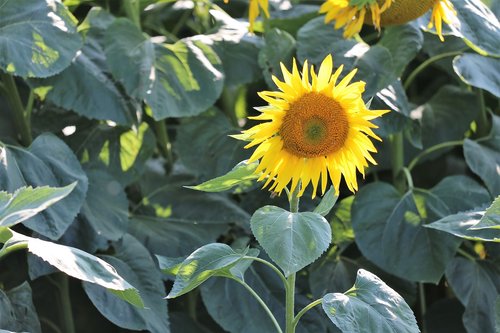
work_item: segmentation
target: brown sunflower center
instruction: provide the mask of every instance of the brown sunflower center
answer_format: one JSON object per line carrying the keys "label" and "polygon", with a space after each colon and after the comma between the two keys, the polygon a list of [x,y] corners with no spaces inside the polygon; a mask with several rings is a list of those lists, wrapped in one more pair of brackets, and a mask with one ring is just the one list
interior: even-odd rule
{"label": "brown sunflower center", "polygon": [[280,129],[280,135],[283,141],[283,146],[286,151],[300,157],[310,158],[315,157],[325,156],[338,150],[343,146],[348,136],[349,126],[347,115],[338,102],[329,97],[319,93],[312,92],[304,95],[290,105]]}

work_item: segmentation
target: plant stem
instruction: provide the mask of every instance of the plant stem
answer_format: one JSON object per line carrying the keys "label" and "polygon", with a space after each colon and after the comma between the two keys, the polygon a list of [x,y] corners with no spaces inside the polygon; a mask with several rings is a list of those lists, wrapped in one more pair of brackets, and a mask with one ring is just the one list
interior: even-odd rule
{"label": "plant stem", "polygon": [[0,73],[1,78],[3,82],[6,93],[6,97],[9,102],[11,109],[15,125],[20,137],[19,138],[21,142],[24,146],[29,146],[32,141],[32,137],[29,124],[26,117],[25,110],[23,105],[14,79],[11,75],[4,73]]}
{"label": "plant stem", "polygon": [[472,261],[476,261],[476,258],[465,251],[459,248],[457,251],[457,253],[461,254],[464,257]]}
{"label": "plant stem", "polygon": [[403,171],[406,177],[407,183],[409,190],[413,190],[414,186],[413,179],[411,174],[408,168],[403,168]]}
{"label": "plant stem", "polygon": [[425,325],[424,318],[426,311],[426,302],[425,291],[425,287],[423,283],[419,282],[418,285],[419,292],[420,308],[421,315],[422,321],[422,333],[425,333]]}
{"label": "plant stem", "polygon": [[404,148],[403,133],[397,133],[392,136],[391,141],[392,160],[392,164],[393,182],[395,186],[400,192],[404,192],[405,188],[405,183],[404,178],[401,177],[403,172],[404,164]]}
{"label": "plant stem", "polygon": [[271,263],[263,259],[256,257],[248,256],[246,256],[242,259],[252,260],[266,265],[272,269],[280,278],[286,287],[287,281],[285,277],[278,268]]}
{"label": "plant stem", "polygon": [[135,25],[140,29],[141,25],[140,18],[140,1],[138,0],[124,0],[123,3],[124,9],[126,13],[128,18],[132,20]]}
{"label": "plant stem", "polygon": [[[295,327],[294,323],[295,315],[294,311],[295,305],[295,289],[296,273],[292,273],[287,279],[285,287],[286,295],[286,306],[285,310],[286,318],[286,333],[295,333]],[[299,210],[299,203],[300,199],[298,194],[299,194],[301,184],[300,180],[296,187],[289,197],[290,211],[292,213],[297,213]]]}
{"label": "plant stem", "polygon": [[61,325],[63,329],[61,330],[66,333],[75,333],[75,329],[72,311],[72,307],[69,292],[69,280],[68,276],[63,273],[60,273],[58,281],[62,315],[62,321]]}
{"label": "plant stem", "polygon": [[292,273],[287,279],[286,292],[286,333],[294,333],[295,331],[294,319],[295,319],[294,309],[295,301],[295,287],[296,273]]}
{"label": "plant stem", "polygon": [[157,143],[162,155],[166,158],[170,167],[172,167],[174,162],[172,152],[171,145],[166,127],[164,119],[159,121],[154,121],[154,127],[157,139]]}
{"label": "plant stem", "polygon": [[489,128],[487,111],[484,97],[484,93],[482,89],[477,89],[477,93],[480,104],[479,117],[477,121],[478,129],[477,133],[480,138],[489,134]]}
{"label": "plant stem", "polygon": [[0,251],[0,260],[1,260],[9,254],[16,251],[20,250],[27,249],[28,245],[28,243],[26,242],[19,242],[8,246]]}
{"label": "plant stem", "polygon": [[451,57],[463,54],[464,50],[459,50],[461,51],[457,51],[449,52],[437,55],[430,58],[417,67],[408,77],[404,83],[404,89],[407,90],[411,85],[417,76],[429,66],[433,63],[448,57]]}
{"label": "plant stem", "polygon": [[297,315],[294,320],[294,328],[296,327],[299,321],[304,314],[311,309],[318,305],[322,303],[322,298],[312,302],[301,310]]}
{"label": "plant stem", "polygon": [[408,168],[409,171],[412,171],[416,165],[417,165],[420,160],[420,159],[429,154],[444,148],[452,147],[456,146],[460,146],[464,144],[464,140],[458,140],[456,141],[452,141],[446,142],[430,147],[427,149],[423,151],[418,155],[409,163]]}
{"label": "plant stem", "polygon": [[239,283],[247,289],[255,298],[264,309],[272,321],[275,327],[277,332],[282,333],[284,333],[283,332],[279,324],[271,311],[264,301],[262,299],[248,284],[241,280],[234,278],[230,278]]}

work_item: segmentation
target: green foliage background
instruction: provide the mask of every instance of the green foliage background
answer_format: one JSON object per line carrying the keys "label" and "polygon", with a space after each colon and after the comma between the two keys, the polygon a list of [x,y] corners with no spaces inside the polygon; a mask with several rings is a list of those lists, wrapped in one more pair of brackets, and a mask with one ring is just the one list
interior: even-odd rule
{"label": "green foliage background", "polygon": [[[274,246],[266,233],[253,238],[249,220],[256,210],[268,204],[287,208],[287,200],[262,190],[244,165],[223,178],[225,192],[211,194],[209,180],[225,174],[250,155],[241,142],[228,137],[253,124],[245,118],[264,102],[257,97],[257,91],[276,89],[270,75],[280,76],[279,62],[290,68],[293,58],[318,65],[325,56],[332,53],[335,67],[360,68],[355,79],[367,82],[364,98],[373,108],[393,110],[379,121],[378,165],[371,167],[358,193],[353,196],[343,186],[334,209],[323,213],[332,230],[330,249],[309,267],[286,267],[297,271],[297,303],[301,307],[329,292],[325,307],[335,306],[335,295],[363,282],[355,273],[362,268],[374,273],[405,298],[414,311],[422,331],[429,333],[500,333],[500,171],[500,1],[452,0],[461,24],[446,29],[444,44],[427,27],[428,15],[405,25],[385,28],[380,34],[366,25],[359,40],[346,40],[317,14],[319,1],[270,1],[271,18],[256,23],[256,34],[248,34],[246,21],[247,1],[232,1],[106,0],[0,0],[0,242],[5,244],[0,253],[0,332],[69,332],[71,326],[78,332],[273,332],[273,325],[257,302],[233,279],[213,278],[184,295],[185,286],[173,285],[173,276],[186,256],[208,243],[223,243],[209,251],[222,251],[235,263],[250,244],[252,256],[268,257],[258,246]],[[233,266],[265,301],[280,321],[284,317],[283,288],[267,266]],[[305,315],[297,332],[340,332],[317,307]],[[313,210],[320,202],[311,200],[308,194],[301,201],[301,210]],[[206,193],[185,187],[198,185]],[[179,298],[164,299],[170,291]],[[278,263],[287,258],[272,257]],[[306,217],[297,217],[297,225]]]}

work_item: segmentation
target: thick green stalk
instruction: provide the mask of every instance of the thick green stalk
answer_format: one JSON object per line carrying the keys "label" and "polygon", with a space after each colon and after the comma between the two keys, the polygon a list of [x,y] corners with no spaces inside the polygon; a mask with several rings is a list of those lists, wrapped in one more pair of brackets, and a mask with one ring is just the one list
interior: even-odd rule
{"label": "thick green stalk", "polygon": [[156,135],[157,141],[158,146],[163,157],[167,159],[169,167],[172,167],[174,162],[173,157],[171,145],[166,127],[165,120],[161,120],[159,121],[154,121],[154,127]]}
{"label": "thick green stalk", "polygon": [[412,171],[421,159],[425,156],[441,149],[458,146],[460,146],[464,144],[464,140],[459,140],[455,141],[451,141],[438,144],[430,147],[419,154],[409,163],[408,168],[409,171]]}
{"label": "thick green stalk", "polygon": [[16,251],[21,250],[27,249],[28,245],[27,242],[20,242],[9,246],[5,248],[0,251],[0,260],[1,260],[9,254]]}
{"label": "thick green stalk", "polygon": [[395,186],[400,192],[404,192],[405,188],[405,181],[403,173],[404,163],[404,147],[403,134],[399,133],[393,135],[391,139],[392,159],[392,164],[393,182]]}
{"label": "thick green stalk", "polygon": [[75,333],[75,328],[73,316],[72,309],[71,301],[69,293],[69,280],[68,276],[63,273],[60,273],[58,281],[59,292],[61,308],[62,316],[61,324],[62,330],[66,333]]}
{"label": "thick green stalk", "polygon": [[[294,322],[295,318],[294,307],[295,309],[295,290],[296,272],[287,277],[286,288],[285,287],[286,292],[286,306],[285,310],[286,318],[286,333],[295,333],[295,326]],[[299,201],[300,199],[298,195],[300,190],[301,185],[299,181],[299,183],[294,190],[290,195],[289,199],[290,207],[290,212],[295,213],[299,212]]]}
{"label": "thick green stalk", "polygon": [[295,302],[295,287],[296,273],[292,273],[287,279],[286,292],[286,333],[295,333],[295,327],[294,322],[295,316],[294,310]]}
{"label": "thick green stalk", "polygon": [[483,137],[489,134],[489,126],[488,117],[484,95],[484,93],[482,89],[476,89],[480,105],[479,115],[477,121],[477,133],[479,137]]}
{"label": "thick green stalk", "polygon": [[132,20],[136,26],[140,28],[141,24],[140,19],[140,1],[138,0],[124,0],[123,2],[123,6],[128,18]]}
{"label": "thick green stalk", "polygon": [[6,93],[6,97],[10,105],[15,126],[19,134],[19,138],[21,142],[24,146],[29,146],[32,141],[32,137],[30,127],[26,116],[24,107],[22,102],[14,79],[11,75],[1,72],[1,78],[4,84],[3,87]]}

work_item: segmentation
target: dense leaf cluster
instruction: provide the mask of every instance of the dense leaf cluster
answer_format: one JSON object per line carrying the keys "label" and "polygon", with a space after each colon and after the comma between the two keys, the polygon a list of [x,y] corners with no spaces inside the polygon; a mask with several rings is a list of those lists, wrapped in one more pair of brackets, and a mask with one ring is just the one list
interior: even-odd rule
{"label": "dense leaf cluster", "polygon": [[[254,35],[248,33],[246,19],[247,2],[136,0],[0,0],[0,244],[0,332],[107,332],[139,331],[162,332],[275,332],[275,325],[248,289],[255,290],[281,324],[285,317],[282,282],[268,266],[254,262],[260,258],[273,260],[287,275],[297,272],[296,303],[300,308],[323,296],[322,305],[306,313],[297,328],[298,332],[414,332],[415,312],[420,329],[428,333],[492,333],[500,330],[500,41],[500,1],[452,0],[460,23],[447,29],[444,44],[427,27],[428,17],[378,32],[367,25],[358,39],[347,40],[318,14],[318,1],[271,1],[271,18],[257,22]],[[351,197],[343,187],[337,199],[330,190],[322,201],[303,198],[301,208],[315,213],[286,212],[286,199],[261,190],[253,173],[256,165],[243,162],[251,153],[230,136],[253,124],[246,116],[256,114],[252,107],[264,105],[255,92],[275,89],[271,76],[280,76],[280,61],[290,68],[293,58],[317,65],[332,53],[335,67],[358,68],[355,79],[366,81],[365,101],[373,108],[393,110],[379,121],[378,165],[371,167],[358,193]],[[289,228],[282,230],[260,218],[288,219]],[[299,251],[315,240],[313,254]]]}

